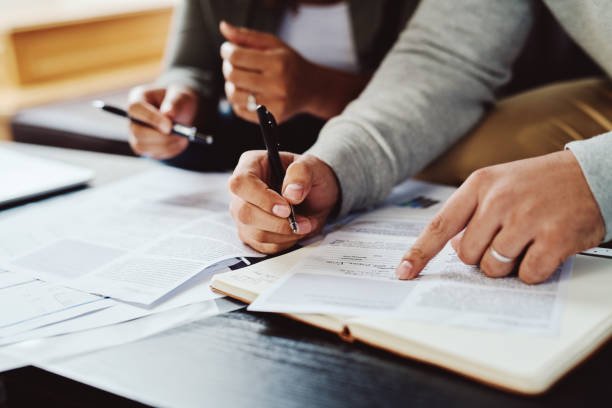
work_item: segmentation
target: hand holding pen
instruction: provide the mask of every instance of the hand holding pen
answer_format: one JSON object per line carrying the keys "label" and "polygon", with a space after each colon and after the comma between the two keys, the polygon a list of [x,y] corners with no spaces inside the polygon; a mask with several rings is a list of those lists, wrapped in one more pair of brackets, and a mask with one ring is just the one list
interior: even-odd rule
{"label": "hand holding pen", "polygon": [[[332,169],[324,162],[312,155],[301,155],[285,152],[277,152],[282,169],[286,169],[286,175],[280,177],[281,187],[277,189],[274,173],[276,172],[271,166],[269,151],[250,151],[243,154],[230,180],[229,185],[232,196],[230,211],[236,223],[241,240],[258,251],[269,254],[276,253],[294,246],[300,239],[318,233],[323,227],[327,218],[339,201],[339,185]],[[298,231],[293,230],[289,218],[293,207]],[[264,120],[262,126],[269,121]]]}
{"label": "hand holding pen", "polygon": [[107,105],[100,101],[95,102],[96,106],[108,112],[131,118],[129,142],[135,153],[158,159],[168,159],[177,155],[187,148],[190,140],[197,142],[198,140],[209,145],[214,140],[208,135],[200,135],[195,128],[188,126],[193,123],[198,107],[198,98],[196,93],[189,88],[177,86],[169,86],[168,88],[146,87],[139,87],[133,90],[130,95],[130,102],[127,112],[115,107]]}

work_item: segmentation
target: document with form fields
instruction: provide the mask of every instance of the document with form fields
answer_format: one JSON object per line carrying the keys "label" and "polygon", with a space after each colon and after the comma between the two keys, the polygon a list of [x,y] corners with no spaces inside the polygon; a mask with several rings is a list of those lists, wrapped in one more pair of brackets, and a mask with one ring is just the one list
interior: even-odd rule
{"label": "document with form fields", "polygon": [[235,257],[259,257],[263,255],[244,245],[237,236],[234,223],[229,214],[228,174],[201,174],[168,167],[161,167],[106,186],[57,198],[19,209],[7,217],[0,217],[0,264],[5,270],[16,271],[47,282],[60,284],[90,293],[143,305],[151,305],[211,265]]}

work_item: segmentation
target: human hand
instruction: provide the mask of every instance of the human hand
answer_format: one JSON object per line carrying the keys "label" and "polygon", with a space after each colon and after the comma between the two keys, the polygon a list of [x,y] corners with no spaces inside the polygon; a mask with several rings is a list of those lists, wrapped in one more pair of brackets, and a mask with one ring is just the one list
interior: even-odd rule
{"label": "human hand", "polygon": [[128,112],[130,117],[138,119],[155,127],[154,129],[131,122],[130,127],[129,144],[135,153],[157,159],[166,159],[174,157],[186,149],[189,143],[188,139],[171,133],[173,122],[179,123],[188,126],[192,126],[198,107],[198,96],[192,89],[180,86],[170,86],[166,88],[161,88],[149,86],[142,86],[133,89],[130,93]]}
{"label": "human hand", "polygon": [[[430,224],[426,227],[410,250],[405,255],[396,272],[400,279],[413,279],[449,240],[463,262],[470,265],[479,265],[488,277],[502,277],[508,275],[518,266],[518,276],[525,283],[533,284],[547,280],[567,257],[600,244],[605,234],[605,225],[598,206],[582,173],[580,166],[571,151],[562,151],[534,158],[517,161],[484,168],[473,173],[452,196]],[[503,262],[491,252],[492,247],[501,258],[508,257]]]}
{"label": "human hand", "polygon": [[223,62],[222,70],[225,80],[225,89],[226,95],[237,116],[251,122],[258,122],[256,112],[247,109],[249,93],[254,96],[258,104],[264,104],[280,123],[301,112],[307,112],[314,103],[314,92],[322,92],[316,81],[320,70],[318,66],[309,62],[274,35],[244,28],[235,27],[225,22],[221,22],[220,31],[228,41],[222,44],[220,51]]}
{"label": "human hand", "polygon": [[[280,153],[281,160],[287,169],[282,188],[282,196],[271,189],[266,182],[270,178],[267,151],[250,151],[243,154],[229,181],[229,188],[232,194],[230,212],[238,228],[238,234],[242,241],[256,250],[268,254],[276,253],[293,246],[300,239],[318,233],[323,227],[328,216],[339,198],[339,185],[331,168],[321,160],[311,155],[300,155],[284,152]],[[287,219],[290,213],[289,204],[296,205],[298,232],[292,232]]]}

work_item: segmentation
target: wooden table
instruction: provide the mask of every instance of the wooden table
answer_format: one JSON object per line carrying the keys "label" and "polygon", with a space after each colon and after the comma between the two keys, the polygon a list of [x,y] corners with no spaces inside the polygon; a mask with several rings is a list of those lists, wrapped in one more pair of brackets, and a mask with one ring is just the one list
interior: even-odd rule
{"label": "wooden table", "polygon": [[[201,385],[209,397],[201,406],[254,407],[325,407],[348,406],[352,407],[395,406],[426,407],[561,407],[612,406],[612,392],[608,382],[612,362],[612,346],[606,345],[589,360],[566,377],[547,394],[535,398],[515,395],[489,388],[440,369],[398,357],[386,352],[358,343],[349,344],[339,339],[337,335],[317,329],[278,315],[249,313],[242,310],[202,320],[206,334],[201,346],[208,362],[204,370],[214,371],[213,380],[203,381]],[[108,407],[137,406],[134,402],[33,367],[27,367],[0,374],[0,402],[8,398],[9,407],[20,406]],[[98,174],[93,187],[157,165],[151,162],[134,158],[12,143],[9,148],[95,168]]]}

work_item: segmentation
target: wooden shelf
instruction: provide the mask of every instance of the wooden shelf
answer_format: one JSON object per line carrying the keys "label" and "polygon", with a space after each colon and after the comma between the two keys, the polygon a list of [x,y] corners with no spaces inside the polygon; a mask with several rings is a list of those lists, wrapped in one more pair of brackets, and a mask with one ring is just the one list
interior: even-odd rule
{"label": "wooden shelf", "polygon": [[7,124],[11,116],[21,108],[75,98],[140,84],[152,81],[159,73],[168,35],[172,13],[177,0],[106,0],[102,2],[75,0],[30,0],[24,3],[17,2],[5,7],[0,18],[0,139],[7,139]]}

